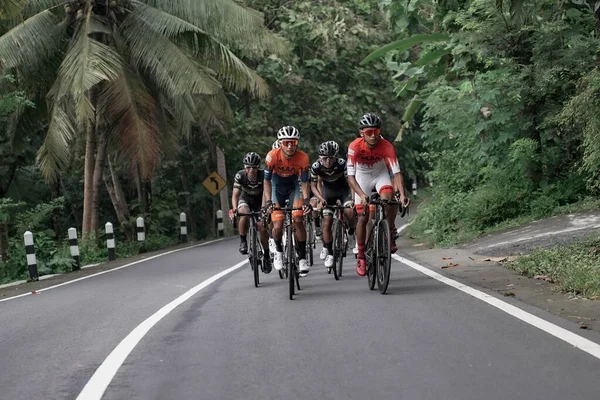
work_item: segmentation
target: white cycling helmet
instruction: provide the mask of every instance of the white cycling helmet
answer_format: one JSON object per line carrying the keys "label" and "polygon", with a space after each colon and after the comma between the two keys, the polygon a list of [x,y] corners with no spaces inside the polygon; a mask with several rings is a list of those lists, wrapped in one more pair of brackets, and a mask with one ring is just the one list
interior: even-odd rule
{"label": "white cycling helmet", "polygon": [[277,140],[273,142],[272,147],[273,150],[277,148],[280,148],[279,140]]}
{"label": "white cycling helmet", "polygon": [[285,126],[280,129],[277,134],[277,137],[279,140],[284,139],[299,139],[299,132],[295,127],[290,125],[291,126]]}

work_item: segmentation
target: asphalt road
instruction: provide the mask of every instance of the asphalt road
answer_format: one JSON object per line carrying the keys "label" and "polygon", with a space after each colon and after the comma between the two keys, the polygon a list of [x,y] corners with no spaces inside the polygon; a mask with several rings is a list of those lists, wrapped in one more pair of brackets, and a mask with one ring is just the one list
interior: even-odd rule
{"label": "asphalt road", "polygon": [[[103,399],[465,399],[599,399],[600,360],[481,301],[395,262],[388,295],[368,290],[366,279],[358,277],[348,261],[343,279],[337,283],[318,260],[308,276],[301,280],[303,288],[294,301],[287,300],[287,284],[274,273],[261,275],[262,286],[254,289],[250,268],[245,265],[198,292],[159,321],[135,347],[110,382]],[[245,259],[237,253],[237,241],[229,240],[169,255],[41,293],[0,303],[0,399],[75,399],[102,362],[131,331],[160,308],[203,281]]]}

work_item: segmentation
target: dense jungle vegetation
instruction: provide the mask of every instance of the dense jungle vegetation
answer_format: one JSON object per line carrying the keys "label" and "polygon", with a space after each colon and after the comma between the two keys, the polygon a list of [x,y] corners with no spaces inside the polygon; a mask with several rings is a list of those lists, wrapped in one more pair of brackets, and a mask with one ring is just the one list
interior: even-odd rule
{"label": "dense jungle vegetation", "polygon": [[600,2],[580,0],[382,0],[332,0],[310,1],[256,0],[0,0],[0,283],[26,276],[23,231],[34,231],[41,273],[71,269],[65,231],[72,226],[81,231],[83,263],[104,259],[103,226],[109,220],[117,227],[118,253],[122,257],[142,250],[134,240],[135,218],[145,217],[149,239],[142,251],[165,247],[178,242],[178,213],[187,212],[191,234],[198,239],[215,236],[215,210],[228,208],[228,189],[213,197],[200,183],[216,169],[230,182],[247,150],[266,154],[280,126],[291,123],[300,129],[301,147],[313,157],[320,141],[335,139],[344,147],[357,135],[356,120],[365,112],[379,113],[384,121],[384,137],[394,140],[407,183],[430,188],[410,234],[437,245],[468,239],[499,224],[597,205],[595,197],[600,186],[600,116],[598,110],[600,79],[598,64]]}

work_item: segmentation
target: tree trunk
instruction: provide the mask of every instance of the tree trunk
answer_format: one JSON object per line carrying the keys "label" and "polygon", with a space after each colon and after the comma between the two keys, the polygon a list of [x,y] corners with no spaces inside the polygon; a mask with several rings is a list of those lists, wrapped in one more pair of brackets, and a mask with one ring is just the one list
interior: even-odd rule
{"label": "tree trunk", "polygon": [[[220,203],[221,209],[223,213],[223,219],[225,234],[229,235],[233,234],[233,227],[229,218],[226,218],[230,208],[228,184],[219,192],[220,199]],[[220,176],[227,181],[227,174],[225,157],[223,152],[220,147],[216,147],[217,163],[217,170]]]}
{"label": "tree trunk", "polygon": [[107,162],[109,167],[110,177],[106,176],[104,181],[116,214],[120,225],[123,229],[128,240],[132,240],[133,236],[133,228],[131,225],[130,216],[127,203],[125,197],[119,178],[115,170],[112,162],[110,156],[107,156]]}
{"label": "tree trunk", "polygon": [[91,123],[87,127],[88,132],[87,132],[85,156],[84,175],[84,188],[82,234],[82,238],[88,238],[90,233],[92,232],[93,198],[94,192],[93,182],[94,178],[95,156],[96,149],[95,134],[95,125]]}
{"label": "tree trunk", "polygon": [[[66,234],[66,232],[61,232],[60,223],[60,208],[56,208],[52,210],[52,226],[55,233],[57,239],[61,238],[63,234]],[[60,176],[56,181],[52,183],[52,192],[53,198],[58,198],[60,195]]]}
{"label": "tree trunk", "polygon": [[97,148],[92,187],[93,187],[93,192],[91,224],[90,230],[98,235],[99,225],[100,197],[105,164],[106,150],[106,135],[102,132],[97,135]]}

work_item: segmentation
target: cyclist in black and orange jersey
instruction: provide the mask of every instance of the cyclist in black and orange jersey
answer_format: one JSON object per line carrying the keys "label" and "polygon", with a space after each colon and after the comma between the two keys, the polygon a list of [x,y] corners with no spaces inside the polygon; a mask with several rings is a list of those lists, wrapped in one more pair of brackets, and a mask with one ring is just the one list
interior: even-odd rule
{"label": "cyclist in black and orange jersey", "polygon": [[[296,248],[299,260],[299,272],[302,277],[308,273],[309,265],[306,259],[306,232],[304,214],[312,211],[309,194],[309,158],[307,154],[297,149],[299,138],[299,132],[294,126],[284,126],[279,131],[277,135],[280,147],[272,150],[267,155],[265,161],[266,165],[264,179],[264,189],[266,206],[269,210],[273,210],[273,199],[278,207],[285,207],[285,201],[289,199],[291,205],[296,208],[302,207],[304,209],[292,212],[296,229]],[[272,214],[273,227],[272,234],[276,247],[276,251],[274,255],[274,266],[277,270],[281,270],[283,266],[283,248],[282,243],[284,212],[276,209]],[[300,177],[302,197],[298,183]]]}

